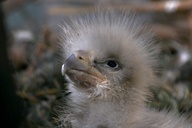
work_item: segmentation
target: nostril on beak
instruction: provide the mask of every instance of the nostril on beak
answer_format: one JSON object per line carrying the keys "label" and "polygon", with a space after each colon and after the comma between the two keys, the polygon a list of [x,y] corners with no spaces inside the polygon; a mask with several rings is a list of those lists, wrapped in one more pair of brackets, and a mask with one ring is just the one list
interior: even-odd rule
{"label": "nostril on beak", "polygon": [[83,60],[84,60],[83,57],[79,56],[78,55],[78,59]]}
{"label": "nostril on beak", "polygon": [[81,50],[79,50],[74,53],[74,54],[77,59],[83,61],[88,61],[89,60],[89,56],[88,52]]}

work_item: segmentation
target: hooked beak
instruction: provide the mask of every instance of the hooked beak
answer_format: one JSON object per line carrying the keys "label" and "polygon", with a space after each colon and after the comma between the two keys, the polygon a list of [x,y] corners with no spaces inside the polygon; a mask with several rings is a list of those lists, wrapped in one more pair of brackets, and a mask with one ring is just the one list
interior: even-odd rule
{"label": "hooked beak", "polygon": [[87,52],[82,50],[80,50],[75,52],[71,55],[70,55],[62,66],[61,72],[63,76],[65,73],[72,81],[78,84],[88,86],[93,86],[106,80],[104,76],[93,66],[91,60],[90,53]]}

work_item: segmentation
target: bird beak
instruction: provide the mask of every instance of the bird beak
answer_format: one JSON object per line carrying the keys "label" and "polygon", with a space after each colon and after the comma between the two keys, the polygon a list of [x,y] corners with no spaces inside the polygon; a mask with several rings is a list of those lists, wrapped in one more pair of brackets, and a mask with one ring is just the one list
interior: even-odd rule
{"label": "bird beak", "polygon": [[91,61],[90,53],[87,52],[82,50],[80,50],[75,52],[71,55],[70,55],[62,66],[61,72],[63,76],[65,73],[73,82],[82,84],[88,86],[94,85],[104,81],[106,80],[104,76],[94,67],[92,66]]}

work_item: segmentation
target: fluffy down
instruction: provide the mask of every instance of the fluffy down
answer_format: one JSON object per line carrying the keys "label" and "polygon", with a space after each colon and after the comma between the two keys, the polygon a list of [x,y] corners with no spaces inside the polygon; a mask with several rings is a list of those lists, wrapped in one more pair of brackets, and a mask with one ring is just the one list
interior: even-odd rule
{"label": "fluffy down", "polygon": [[150,110],[145,106],[145,101],[148,94],[149,96],[148,87],[158,81],[155,75],[156,70],[158,49],[154,43],[150,31],[143,27],[144,25],[141,19],[132,12],[128,12],[116,9],[107,8],[109,9],[97,9],[90,13],[72,18],[70,24],[62,24],[62,45],[64,60],[62,72],[66,77],[68,81],[68,91],[71,92],[66,103],[61,106],[63,110],[62,114],[59,116],[60,120],[60,127],[85,128],[177,128],[191,128],[184,118],[180,118],[175,115],[164,112],[157,112]]}

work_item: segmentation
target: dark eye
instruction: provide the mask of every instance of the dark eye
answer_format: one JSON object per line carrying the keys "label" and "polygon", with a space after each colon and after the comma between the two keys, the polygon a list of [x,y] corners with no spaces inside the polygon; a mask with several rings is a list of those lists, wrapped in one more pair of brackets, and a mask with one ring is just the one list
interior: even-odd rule
{"label": "dark eye", "polygon": [[116,68],[118,66],[117,62],[113,60],[109,60],[108,62],[107,60],[107,64],[106,62],[107,66],[108,66],[112,68]]}

